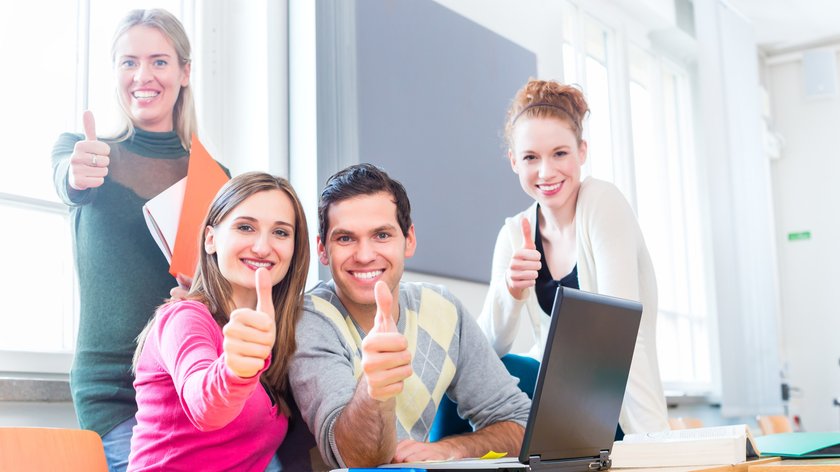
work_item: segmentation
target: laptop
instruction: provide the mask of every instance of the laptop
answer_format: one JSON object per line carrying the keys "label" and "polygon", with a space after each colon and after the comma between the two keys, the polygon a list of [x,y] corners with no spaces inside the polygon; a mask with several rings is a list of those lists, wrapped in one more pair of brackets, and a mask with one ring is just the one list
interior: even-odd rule
{"label": "laptop", "polygon": [[464,460],[390,465],[384,467],[438,470],[481,470],[589,472],[608,469],[611,464],[610,456],[629,373],[643,306],[637,302],[561,287],[557,289],[553,306],[550,326],[519,457],[494,460]]}

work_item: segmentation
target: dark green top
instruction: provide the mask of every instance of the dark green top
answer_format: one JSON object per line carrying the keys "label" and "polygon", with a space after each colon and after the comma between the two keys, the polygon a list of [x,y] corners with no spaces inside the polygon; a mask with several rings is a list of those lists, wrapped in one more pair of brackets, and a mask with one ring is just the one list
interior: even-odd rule
{"label": "dark green top", "polygon": [[137,410],[131,365],[137,337],[158,305],[162,303],[177,282],[168,273],[168,263],[151,236],[142,213],[143,204],[185,176],[187,171],[188,155],[175,132],[154,133],[137,129],[134,137],[119,143],[107,141],[111,147],[109,173],[101,187],[80,192],[70,189],[67,183],[69,160],[76,142],[83,139],[82,135],[65,133],[60,136],[53,150],[52,160],[56,190],[63,201],[70,206],[80,298],[80,320],[75,356],[70,378],[72,395],[80,426],[103,435],[120,423],[133,416]]}

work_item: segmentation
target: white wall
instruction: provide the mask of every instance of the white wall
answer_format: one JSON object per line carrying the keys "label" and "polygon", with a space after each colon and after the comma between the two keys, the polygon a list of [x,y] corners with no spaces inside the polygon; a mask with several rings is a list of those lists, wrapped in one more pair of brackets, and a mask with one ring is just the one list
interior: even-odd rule
{"label": "white wall", "polygon": [[[840,191],[837,178],[840,173],[840,98],[807,99],[803,90],[802,60],[793,60],[765,67],[765,75],[771,102],[775,130],[784,137],[782,157],[771,165],[779,257],[782,317],[782,344],[789,382],[795,389],[790,405],[791,413],[801,415],[803,427],[810,431],[840,429],[840,409],[832,405],[833,398],[840,397],[840,343],[837,338],[840,328],[840,310],[837,303],[837,285],[840,280],[840,218],[838,214]],[[788,232],[811,231],[811,240],[787,241]]]}
{"label": "white wall", "polygon": [[193,73],[196,90],[199,131],[202,142],[213,157],[229,167],[233,175],[252,170],[263,170],[288,177],[287,63],[286,18],[286,1],[273,0],[245,1],[207,0],[196,4],[196,31],[193,43],[195,48]]}
{"label": "white wall", "polygon": [[74,429],[79,428],[72,402],[24,402],[0,401],[0,427],[48,427]]}

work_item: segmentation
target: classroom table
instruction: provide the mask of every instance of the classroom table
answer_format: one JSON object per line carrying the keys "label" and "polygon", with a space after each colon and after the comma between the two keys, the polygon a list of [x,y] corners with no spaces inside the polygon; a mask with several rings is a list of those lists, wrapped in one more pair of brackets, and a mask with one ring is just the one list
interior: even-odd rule
{"label": "classroom table", "polygon": [[644,468],[616,468],[610,469],[616,472],[840,472],[840,458],[796,459],[783,459],[776,457],[756,459],[733,465],[678,467]]}

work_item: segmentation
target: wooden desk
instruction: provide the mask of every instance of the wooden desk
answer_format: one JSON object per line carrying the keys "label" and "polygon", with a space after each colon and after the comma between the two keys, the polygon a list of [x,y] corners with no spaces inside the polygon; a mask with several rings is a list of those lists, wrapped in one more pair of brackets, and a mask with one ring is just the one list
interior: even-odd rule
{"label": "wooden desk", "polygon": [[[652,468],[612,468],[611,470],[615,472],[756,472],[751,468],[759,466],[764,466],[779,462],[781,458],[775,457],[756,459],[733,465],[691,466],[660,467]],[[783,472],[775,469],[770,471],[757,471],[760,472]]]}
{"label": "wooden desk", "polygon": [[777,457],[768,457],[749,461],[734,465],[678,467],[644,468],[613,468],[613,472],[840,472],[840,458],[802,459],[781,459]]}
{"label": "wooden desk", "polygon": [[756,464],[749,467],[747,472],[840,472],[840,458],[822,458],[818,459],[788,459],[762,464]]}

